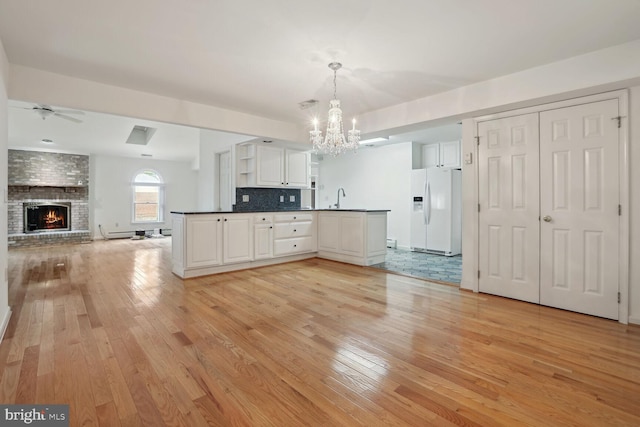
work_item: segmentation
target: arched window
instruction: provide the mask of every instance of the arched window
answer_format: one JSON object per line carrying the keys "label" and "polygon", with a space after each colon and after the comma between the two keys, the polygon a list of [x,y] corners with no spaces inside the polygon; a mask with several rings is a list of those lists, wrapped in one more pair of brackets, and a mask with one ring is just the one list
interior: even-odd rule
{"label": "arched window", "polygon": [[151,169],[145,169],[136,174],[133,181],[133,223],[155,223],[163,221],[164,203],[164,188],[163,181],[159,173]]}

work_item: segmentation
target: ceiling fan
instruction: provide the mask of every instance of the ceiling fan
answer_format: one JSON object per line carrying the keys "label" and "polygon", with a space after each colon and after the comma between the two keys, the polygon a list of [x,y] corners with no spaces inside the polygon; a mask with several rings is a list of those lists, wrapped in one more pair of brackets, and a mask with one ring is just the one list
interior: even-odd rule
{"label": "ceiling fan", "polygon": [[57,117],[77,123],[82,123],[82,120],[76,118],[68,115],[71,114],[81,115],[85,113],[77,110],[71,110],[55,109],[48,105],[44,104],[38,104],[32,107],[15,107],[34,111],[44,120],[51,116]]}

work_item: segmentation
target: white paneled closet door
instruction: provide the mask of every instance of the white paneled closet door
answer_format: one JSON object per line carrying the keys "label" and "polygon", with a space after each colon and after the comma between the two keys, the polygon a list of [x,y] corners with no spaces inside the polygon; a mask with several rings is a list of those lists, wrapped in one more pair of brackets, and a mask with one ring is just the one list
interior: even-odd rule
{"label": "white paneled closet door", "polygon": [[618,320],[618,276],[619,226],[618,121],[611,119],[619,116],[617,99],[540,112],[540,169],[541,203],[540,207],[541,223],[541,265],[540,298],[541,304]]}
{"label": "white paneled closet door", "polygon": [[539,303],[539,225],[539,137],[538,114],[534,113],[478,123],[479,147],[479,199],[480,203],[479,222],[479,291],[535,303]]}

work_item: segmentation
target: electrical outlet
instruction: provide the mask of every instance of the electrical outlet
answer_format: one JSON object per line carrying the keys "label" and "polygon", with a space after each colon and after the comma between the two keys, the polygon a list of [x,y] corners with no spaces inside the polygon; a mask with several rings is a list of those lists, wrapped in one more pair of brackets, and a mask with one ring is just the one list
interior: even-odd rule
{"label": "electrical outlet", "polygon": [[284,196],[282,195],[281,194],[279,198],[281,203],[285,202],[284,201]]}
{"label": "electrical outlet", "polygon": [[244,194],[246,195],[242,195],[242,201],[245,202],[249,202],[249,195]]}
{"label": "electrical outlet", "polygon": [[291,202],[295,202],[295,197],[294,195],[290,195],[289,201]]}

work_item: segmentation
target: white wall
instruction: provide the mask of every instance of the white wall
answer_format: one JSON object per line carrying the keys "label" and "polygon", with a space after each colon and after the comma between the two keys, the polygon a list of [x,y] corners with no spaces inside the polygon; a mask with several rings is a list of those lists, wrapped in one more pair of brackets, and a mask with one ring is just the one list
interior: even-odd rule
{"label": "white wall", "polygon": [[7,257],[7,212],[8,208],[6,200],[8,180],[8,168],[7,164],[8,150],[8,101],[7,90],[9,78],[9,65],[1,40],[0,43],[0,190],[2,194],[0,213],[0,274],[2,275],[0,279],[0,340],[1,340],[9,320],[11,312],[8,302]]}
{"label": "white wall", "polygon": [[218,189],[216,184],[218,180],[218,166],[216,160],[216,155],[222,152],[231,151],[234,144],[253,139],[252,137],[245,135],[224,134],[203,129],[200,132],[199,168],[198,177],[198,211],[215,211],[219,210]]}
{"label": "white wall", "polygon": [[[133,231],[139,228],[171,228],[171,220],[170,211],[197,211],[197,171],[192,170],[190,162],[178,162],[105,156],[90,156],[90,225],[92,229],[94,238],[102,238],[97,225],[101,224],[105,232]],[[151,168],[157,171],[163,178],[165,185],[165,202],[164,223],[144,226],[131,223],[132,211],[132,181],[137,172],[145,168]]]}
{"label": "white wall", "polygon": [[362,147],[355,153],[348,153],[335,157],[324,155],[323,160],[319,162],[319,173],[318,208],[327,208],[336,202],[338,188],[343,187],[347,197],[341,197],[341,208],[389,209],[387,237],[397,239],[398,246],[408,248],[410,244],[410,225],[412,150],[412,142],[408,142],[378,147]]}

